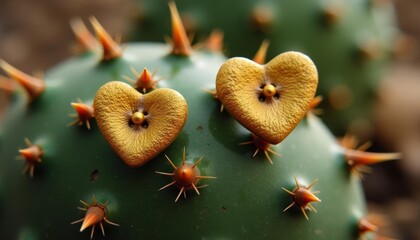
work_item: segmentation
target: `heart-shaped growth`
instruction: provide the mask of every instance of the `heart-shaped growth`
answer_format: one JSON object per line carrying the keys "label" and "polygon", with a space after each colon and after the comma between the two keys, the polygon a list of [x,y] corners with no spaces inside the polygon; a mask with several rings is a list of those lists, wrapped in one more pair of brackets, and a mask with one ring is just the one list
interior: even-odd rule
{"label": "heart-shaped growth", "polygon": [[310,58],[303,54],[296,52],[287,52],[277,56],[265,65],[260,65],[252,61],[245,58],[233,58],[227,61],[220,69],[218,73],[216,82],[217,94],[227,111],[240,123],[246,128],[259,137],[272,144],[278,144],[292,131],[305,115],[314,97],[318,82],[318,76],[316,67]]}
{"label": "heart-shaped growth", "polygon": [[95,115],[99,128],[110,145],[126,164],[132,167],[138,167],[146,163],[158,154],[174,141],[182,129],[186,121],[187,113],[187,104],[183,96],[175,90],[169,89],[158,89],[146,94],[142,94],[137,91],[126,83],[114,81],[106,84],[100,88],[95,97],[94,102]]}

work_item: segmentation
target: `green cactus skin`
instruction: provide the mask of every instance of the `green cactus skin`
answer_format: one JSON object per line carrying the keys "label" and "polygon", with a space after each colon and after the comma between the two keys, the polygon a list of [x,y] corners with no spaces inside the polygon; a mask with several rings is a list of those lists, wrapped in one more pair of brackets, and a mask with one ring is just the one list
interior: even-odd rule
{"label": "green cactus skin", "polygon": [[[387,67],[396,30],[393,10],[389,3],[374,3],[370,0],[358,0],[354,1],[338,0],[290,0],[286,1],[268,0],[227,1],[219,0],[198,0],[194,1],[184,0],[177,0],[176,2],[187,25],[193,26],[191,31],[201,40],[216,28],[224,31],[224,39],[225,49],[228,56],[241,56],[252,57],[263,40],[268,39],[270,43],[267,56],[269,60],[280,52],[291,51],[299,51],[308,55],[317,63],[320,79],[318,93],[325,98],[321,106],[324,113],[321,117],[334,133],[341,136],[347,131],[360,135],[357,129],[354,121],[370,123],[372,103],[375,98],[375,90]],[[145,40],[162,41],[162,36],[171,28],[168,23],[165,29],[159,24],[163,21],[169,22],[166,5],[167,0],[138,0],[139,4],[138,24],[133,29],[135,39]],[[329,96],[335,86],[344,86],[352,96],[349,104],[343,104],[339,106],[330,103]],[[252,24],[251,16],[253,11],[258,8],[273,18],[270,25],[261,31]],[[367,51],[373,51],[371,57],[362,55],[362,46],[366,45],[371,40],[374,46]],[[337,16],[335,20],[325,20],[328,9]],[[345,98],[341,92],[338,98]]]}
{"label": "green cactus skin", "polygon": [[[81,205],[79,199],[91,204],[93,195],[102,203],[109,199],[108,219],[121,225],[117,227],[105,223],[106,239],[313,239],[357,239],[357,221],[365,215],[365,205],[359,180],[350,174],[340,147],[334,138],[316,116],[305,118],[285,140],[272,148],[283,156],[271,155],[274,165],[270,164],[261,152],[252,158],[255,149],[254,145],[238,145],[250,140],[251,135],[226,112],[220,113],[220,103],[205,91],[214,88],[217,71],[225,59],[221,54],[195,51],[190,57],[169,56],[169,46],[161,44],[128,44],[122,58],[100,63],[96,54],[87,54],[70,59],[46,73],[46,91],[31,104],[21,95],[16,94],[8,110],[2,127],[5,140],[0,147],[0,200],[0,236],[4,239],[89,239],[91,228],[79,233],[80,224],[70,225],[72,221],[83,218],[85,213],[75,208]],[[67,114],[74,112],[69,103],[79,98],[86,102],[92,101],[99,87],[109,81],[122,79],[122,75],[131,76],[130,65],[139,71],[146,67],[150,70],[158,69],[158,75],[166,78],[158,83],[158,87],[168,87],[179,91],[187,100],[189,112],[186,125],[176,140],[158,156],[142,167],[133,169],[124,164],[111,149],[93,119],[91,131],[84,126],[65,127],[72,120]],[[181,163],[182,150],[185,146],[187,154],[187,162],[195,162],[200,156],[205,157],[198,167],[202,175],[216,176],[218,179],[206,179],[201,182],[210,186],[200,189],[200,197],[192,189],[187,192],[187,200],[182,197],[175,203],[179,189],[173,186],[161,191],[156,191],[171,181],[169,177],[156,174],[155,171],[169,172],[174,171],[163,154],[168,155],[177,166]],[[320,179],[311,190],[321,192],[317,195],[323,202],[313,204],[319,213],[308,212],[308,221],[296,207],[283,211],[293,200],[282,188],[293,190],[295,175],[302,186],[308,184],[314,179]],[[25,147],[24,140],[25,136],[44,150],[43,162],[36,166],[34,179],[20,173],[25,163],[14,160],[19,148]],[[102,239],[100,228],[96,227],[95,238]],[[96,180],[90,179],[96,170]]]}

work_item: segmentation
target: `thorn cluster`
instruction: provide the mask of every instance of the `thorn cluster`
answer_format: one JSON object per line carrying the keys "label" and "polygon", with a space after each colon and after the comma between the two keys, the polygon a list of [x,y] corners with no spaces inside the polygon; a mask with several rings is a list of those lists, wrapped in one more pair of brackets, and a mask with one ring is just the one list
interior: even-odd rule
{"label": "thorn cluster", "polygon": [[95,38],[90,32],[87,28],[86,26],[80,18],[75,18],[70,21],[70,25],[76,37],[77,43],[78,43],[77,47],[77,51],[81,53],[89,52],[93,52],[97,50],[98,48],[98,43]]}
{"label": "thorn cluster", "polygon": [[25,89],[29,96],[30,100],[31,101],[35,100],[38,96],[44,92],[45,88],[45,83],[42,79],[30,76],[15,68],[6,62],[2,60],[0,60],[0,68],[2,68],[8,75],[8,76],[16,81]]}
{"label": "thorn cluster", "polygon": [[367,173],[371,170],[366,166],[386,161],[401,159],[402,156],[401,153],[383,153],[365,152],[366,149],[370,147],[371,143],[369,142],[365,143],[358,147],[357,148],[358,142],[355,136],[347,135],[342,138],[340,142],[344,149],[344,155],[347,160],[347,163],[350,168],[351,172],[358,177],[361,178],[363,177],[363,172]]}
{"label": "thorn cluster", "polygon": [[256,149],[252,157],[255,157],[258,153],[260,151],[264,152],[264,154],[269,162],[272,164],[273,164],[273,162],[269,154],[267,153],[271,153],[278,156],[281,156],[281,154],[280,154],[275,151],[271,149],[271,144],[257,136],[253,134],[252,135],[252,141],[248,141],[246,142],[240,143],[240,145],[244,145],[253,144],[256,146]]}
{"label": "thorn cluster", "polygon": [[117,42],[113,40],[109,34],[106,31],[95,17],[90,17],[90,21],[96,33],[98,41],[99,41],[102,46],[103,50],[102,62],[103,61],[109,61],[118,58],[122,55],[122,51],[120,47]]}
{"label": "thorn cluster", "polygon": [[172,173],[162,172],[156,171],[156,173],[167,176],[171,176],[173,180],[168,184],[160,188],[159,191],[173,185],[177,186],[180,190],[174,202],[177,202],[182,193],[186,199],[186,191],[192,189],[200,196],[199,188],[203,188],[209,185],[197,186],[199,180],[204,179],[214,179],[217,177],[209,176],[201,176],[197,167],[203,158],[203,157],[199,158],[194,164],[186,163],[186,157],[185,148],[183,149],[182,164],[179,166],[177,168],[167,155],[164,155],[174,170]]}
{"label": "thorn cluster", "polygon": [[296,186],[293,192],[283,188],[282,189],[291,195],[293,199],[293,202],[282,211],[284,212],[286,211],[290,208],[295,205],[300,208],[301,211],[307,220],[309,220],[305,210],[308,209],[317,212],[315,208],[311,205],[311,202],[322,202],[319,198],[314,195],[320,192],[319,191],[311,192],[310,190],[317,181],[319,179],[316,179],[310,183],[307,187],[301,187],[299,183],[298,182],[296,177],[294,177],[295,182]]}
{"label": "thorn cluster", "polygon": [[24,174],[29,171],[29,174],[32,179],[34,175],[35,166],[42,162],[41,158],[43,154],[43,152],[42,148],[38,145],[33,145],[31,141],[27,138],[23,139],[28,147],[24,149],[19,150],[19,154],[21,154],[16,158],[19,160],[25,160],[26,164],[23,170],[23,174]]}
{"label": "thorn cluster", "polygon": [[68,124],[68,126],[71,126],[76,124],[80,126],[84,124],[86,124],[87,129],[91,130],[90,120],[94,118],[94,109],[92,105],[85,104],[81,99],[77,99],[77,103],[72,102],[71,105],[75,110],[77,114],[70,114],[70,117],[76,118],[76,119]]}
{"label": "thorn cluster", "polygon": [[83,222],[79,232],[81,232],[87,228],[91,226],[92,226],[92,228],[90,238],[92,239],[95,231],[95,227],[98,223],[99,224],[102,231],[103,236],[105,236],[104,225],[103,227],[103,222],[116,226],[120,226],[117,224],[112,222],[107,219],[107,210],[106,208],[109,202],[110,201],[108,201],[103,204],[97,202],[94,196],[93,197],[93,203],[94,204],[90,205],[85,202],[81,200],[80,201],[83,205],[83,207],[78,207],[79,211],[80,210],[86,211],[85,217],[76,221],[75,221],[70,224],[75,224],[81,222]]}
{"label": "thorn cluster", "polygon": [[125,79],[134,84],[134,88],[145,93],[150,90],[152,90],[156,88],[157,82],[162,79],[158,80],[154,78],[156,71],[152,73],[146,68],[145,67],[140,75],[135,68],[131,67],[130,70],[137,80],[135,80],[127,76],[123,76]]}

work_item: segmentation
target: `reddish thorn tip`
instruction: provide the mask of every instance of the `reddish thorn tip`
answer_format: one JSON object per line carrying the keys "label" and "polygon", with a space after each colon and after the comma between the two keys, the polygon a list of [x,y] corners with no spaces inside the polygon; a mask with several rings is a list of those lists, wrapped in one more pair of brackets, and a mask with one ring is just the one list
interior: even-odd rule
{"label": "reddish thorn tip", "polygon": [[95,17],[90,17],[90,21],[96,33],[98,41],[101,43],[103,50],[103,55],[102,60],[104,61],[108,61],[121,57],[122,53],[122,51],[120,47],[110,36]]}
{"label": "reddish thorn tip", "polygon": [[97,206],[92,206],[90,207],[89,207],[86,213],[84,220],[80,229],[80,233],[81,232],[87,228],[96,224],[100,223],[104,220],[105,216],[105,211],[101,208]]}
{"label": "reddish thorn tip", "polygon": [[379,228],[375,225],[371,223],[365,219],[361,219],[359,222],[358,227],[358,231],[360,236],[368,232],[376,232],[378,229]]}
{"label": "reddish thorn tip", "polygon": [[25,89],[29,96],[31,101],[35,100],[40,94],[42,94],[45,89],[45,82],[41,79],[30,76],[15,68],[3,60],[0,60],[0,67],[5,71],[8,76],[16,81]]}
{"label": "reddish thorn tip", "polygon": [[271,43],[267,40],[265,40],[261,43],[260,47],[257,52],[253,58],[253,61],[259,64],[265,64],[267,52],[268,48],[270,44]]}
{"label": "reddish thorn tip", "polygon": [[71,27],[76,37],[76,38],[78,45],[78,50],[82,53],[88,52],[92,52],[96,50],[98,46],[98,43],[93,35],[92,35],[83,22],[81,18],[73,18],[75,19],[71,19],[70,24]]}
{"label": "reddish thorn tip", "polygon": [[344,154],[347,159],[350,166],[370,165],[386,161],[401,159],[402,155],[401,153],[378,153],[366,152],[358,150],[350,149],[344,149]]}
{"label": "reddish thorn tip", "polygon": [[213,30],[210,35],[206,42],[206,49],[212,52],[222,52],[223,48],[223,41],[224,35],[222,31],[218,30]]}
{"label": "reddish thorn tip", "polygon": [[172,54],[176,55],[185,56],[189,56],[192,52],[192,50],[189,39],[187,35],[179,14],[179,13],[174,2],[170,0],[169,5],[171,15],[172,27]]}

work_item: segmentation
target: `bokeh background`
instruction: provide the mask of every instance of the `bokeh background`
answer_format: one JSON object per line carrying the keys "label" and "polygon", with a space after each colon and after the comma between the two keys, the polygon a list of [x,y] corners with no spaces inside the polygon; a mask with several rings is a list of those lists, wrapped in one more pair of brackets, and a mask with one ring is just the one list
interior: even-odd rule
{"label": "bokeh background", "polygon": [[[373,167],[371,174],[366,175],[363,182],[371,216],[381,227],[380,234],[395,239],[411,240],[420,239],[420,56],[419,52],[420,40],[420,0],[400,0],[394,2],[399,28],[406,35],[399,39],[405,53],[394,59],[381,86],[378,103],[375,109],[375,123],[377,135],[373,141],[373,150],[380,151],[401,151],[405,154],[402,160],[384,163]],[[96,16],[112,35],[122,34],[124,40],[129,39],[129,30],[132,26],[131,22],[137,16],[139,9],[129,0],[45,0],[41,1],[23,0],[0,0],[0,57],[16,67],[28,73],[33,73],[46,70],[73,54],[72,47],[74,40],[73,34],[68,24],[71,18],[79,16],[85,19],[92,15]],[[7,105],[8,93],[0,89],[0,119]]]}

